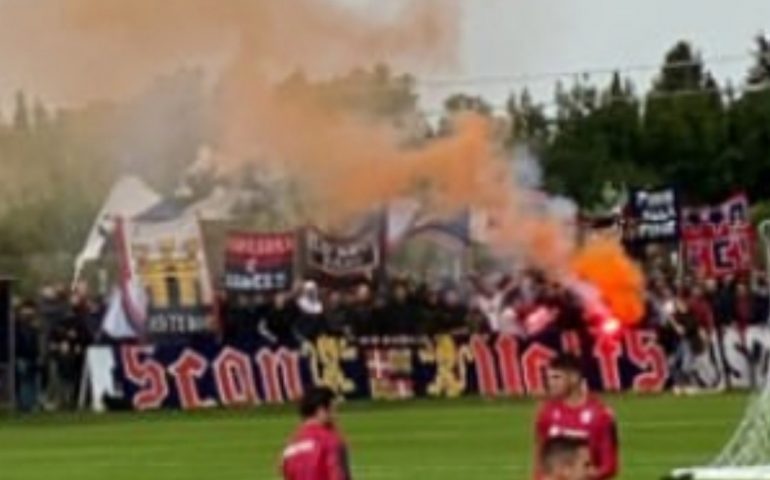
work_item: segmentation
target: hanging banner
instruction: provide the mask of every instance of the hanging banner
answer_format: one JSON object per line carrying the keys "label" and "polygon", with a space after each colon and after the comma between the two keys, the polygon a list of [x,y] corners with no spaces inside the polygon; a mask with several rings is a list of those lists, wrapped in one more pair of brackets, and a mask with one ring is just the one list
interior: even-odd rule
{"label": "hanging banner", "polygon": [[366,276],[379,267],[382,256],[382,238],[378,229],[371,229],[355,237],[347,239],[338,239],[326,235],[315,228],[308,228],[305,232],[305,265],[308,270],[332,277],[345,277]]}
{"label": "hanging banner", "polygon": [[225,263],[224,284],[227,291],[238,293],[262,293],[290,290],[294,280],[295,236],[294,232],[269,234],[259,233],[230,232],[227,236],[225,247]]}
{"label": "hanging banner", "polygon": [[749,219],[749,201],[745,194],[738,194],[719,205],[711,207],[686,208],[682,209],[682,237],[684,242],[687,265],[708,275],[721,276],[746,272],[751,269],[753,254],[752,242],[753,238],[751,225]]}
{"label": "hanging banner", "polygon": [[169,221],[156,222],[146,221],[122,221],[118,230],[122,269],[121,284],[122,309],[137,334],[153,336],[202,333],[209,330],[213,324],[213,293],[198,222],[194,217],[185,216]]}
{"label": "hanging banner", "polygon": [[628,243],[634,242],[639,243],[664,242],[677,241],[680,235],[679,201],[676,190],[672,188],[651,190],[635,190],[631,192],[624,227],[624,240]]}
{"label": "hanging banner", "polygon": [[176,408],[189,409],[219,406],[237,406],[292,402],[310,387],[324,385],[348,399],[363,398],[396,400],[420,397],[453,397],[479,395],[487,397],[541,395],[545,390],[545,370],[551,360],[562,352],[572,352],[583,359],[589,384],[595,391],[661,392],[670,383],[667,358],[653,331],[631,330],[616,338],[598,339],[571,331],[550,331],[528,339],[521,339],[511,335],[490,335],[345,339],[338,337],[321,337],[300,346],[276,346],[258,338],[241,339],[234,343],[221,344],[212,339],[194,344],[134,345],[113,347],[115,377],[128,402],[136,409]]}

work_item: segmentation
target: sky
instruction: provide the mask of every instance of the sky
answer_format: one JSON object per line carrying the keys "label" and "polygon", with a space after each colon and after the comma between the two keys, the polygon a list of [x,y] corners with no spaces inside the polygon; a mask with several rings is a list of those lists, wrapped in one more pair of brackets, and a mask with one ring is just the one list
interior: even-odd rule
{"label": "sky", "polygon": [[[754,36],[763,31],[770,33],[770,0],[740,0],[731,2],[723,0],[464,0],[464,13],[461,76],[476,77],[519,77],[512,81],[492,81],[461,86],[467,91],[474,91],[488,97],[495,105],[502,105],[511,89],[520,89],[527,85],[540,98],[549,102],[557,77],[568,83],[573,76],[550,77],[522,82],[520,77],[555,72],[574,72],[620,68],[628,66],[656,66],[661,64],[664,54],[678,39],[690,40],[706,58],[721,58],[708,67],[722,80],[730,79],[738,83],[743,79],[751,61],[749,57]],[[639,89],[647,89],[656,71],[649,69],[639,69],[631,74]],[[423,94],[440,99],[459,85],[438,87],[434,85]],[[607,82],[607,75],[593,75],[597,81]]]}
{"label": "sky", "polygon": [[[451,71],[421,73],[423,105],[428,110],[438,109],[444,97],[456,91],[481,94],[496,106],[502,106],[510,91],[528,86],[540,100],[549,101],[556,79],[571,82],[572,76],[545,76],[525,80],[521,78],[555,72],[578,72],[660,64],[665,51],[679,39],[691,40],[706,59],[719,58],[708,66],[720,80],[730,79],[739,84],[749,66],[752,37],[762,31],[770,32],[770,0],[741,0],[729,2],[724,0],[461,0],[463,9],[460,64]],[[7,105],[15,90],[22,88],[52,103],[66,104],[71,102],[45,90],[45,82],[23,64],[6,64],[0,55],[0,104]],[[378,15],[378,10],[392,5],[398,0],[335,0]],[[638,69],[631,74],[640,89],[648,88],[655,71],[651,69]],[[597,81],[606,82],[606,75],[593,75]]]}

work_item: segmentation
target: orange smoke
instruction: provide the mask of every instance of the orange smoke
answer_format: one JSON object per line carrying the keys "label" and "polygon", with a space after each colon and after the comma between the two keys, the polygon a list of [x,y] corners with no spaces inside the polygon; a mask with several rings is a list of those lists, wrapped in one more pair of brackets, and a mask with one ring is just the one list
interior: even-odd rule
{"label": "orange smoke", "polygon": [[402,9],[388,15],[346,9],[332,0],[33,0],[0,0],[0,55],[10,71],[25,70],[45,94],[74,101],[104,97],[116,99],[139,91],[159,74],[186,64],[203,65],[214,85],[209,113],[218,157],[233,163],[261,162],[290,176],[315,222],[334,224],[404,196],[419,196],[432,211],[449,212],[467,207],[493,213],[496,225],[487,238],[494,247],[557,277],[567,277],[572,267],[582,279],[595,284],[614,313],[628,325],[641,318],[641,275],[617,245],[607,242],[594,243],[578,253],[569,227],[536,207],[538,194],[517,183],[511,172],[511,160],[495,141],[492,120],[474,114],[456,119],[453,133],[417,148],[403,148],[400,133],[389,124],[354,115],[345,106],[319,101],[310,90],[286,96],[276,93],[275,80],[299,69],[312,79],[345,73],[352,68],[382,62],[416,74],[455,64],[459,50],[459,0],[404,0],[397,3]]}
{"label": "orange smoke", "polygon": [[644,313],[644,280],[640,269],[627,256],[620,245],[615,241],[607,239],[597,239],[589,242],[576,254],[572,262],[572,272],[581,280],[594,286],[598,291],[601,300],[616,318],[628,327],[640,323]]}
{"label": "orange smoke", "polygon": [[0,71],[12,72],[19,87],[31,86],[35,93],[65,103],[99,99],[117,100],[138,93],[157,76],[182,66],[199,65],[207,68],[214,79],[235,63],[247,63],[258,68],[265,79],[283,76],[300,67],[310,74],[326,76],[376,62],[386,62],[411,71],[444,69],[457,63],[459,19],[458,0],[390,1],[402,8],[385,16],[376,4],[365,11],[347,8],[332,0],[0,0]]}

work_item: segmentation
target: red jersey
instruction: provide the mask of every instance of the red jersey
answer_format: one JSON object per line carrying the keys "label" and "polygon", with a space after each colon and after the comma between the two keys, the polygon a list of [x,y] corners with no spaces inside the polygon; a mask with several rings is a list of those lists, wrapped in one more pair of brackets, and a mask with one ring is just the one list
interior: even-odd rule
{"label": "red jersey", "polygon": [[284,480],[351,480],[347,455],[347,448],[343,439],[333,426],[322,425],[316,422],[308,421],[301,426],[283,452],[282,463],[282,472]]}
{"label": "red jersey", "polygon": [[596,397],[588,396],[585,402],[580,407],[572,407],[559,400],[546,401],[541,407],[536,420],[536,443],[538,452],[548,438],[559,437],[575,437],[587,440],[596,474],[592,480],[606,480],[615,477],[619,470],[618,451],[618,437],[614,414],[610,408],[606,406]]}

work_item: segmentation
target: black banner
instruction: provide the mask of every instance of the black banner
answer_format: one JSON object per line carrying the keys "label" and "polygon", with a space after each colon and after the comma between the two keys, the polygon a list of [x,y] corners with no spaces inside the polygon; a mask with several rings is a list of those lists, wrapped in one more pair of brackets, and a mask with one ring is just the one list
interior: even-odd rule
{"label": "black banner", "polygon": [[308,228],[305,232],[305,266],[310,271],[337,278],[346,277],[366,276],[379,267],[382,256],[382,241],[380,233],[377,229],[372,229],[352,238],[346,239],[334,238],[326,235],[314,228]]}
{"label": "black banner", "polygon": [[265,234],[259,233],[229,233],[226,242],[224,283],[226,289],[231,292],[241,293],[246,292],[256,293],[282,291],[290,289],[294,280],[295,233],[287,233]]}
{"label": "black banner", "polygon": [[624,233],[625,241],[630,242],[637,242],[642,243],[675,241],[679,239],[680,229],[679,201],[676,190],[672,188],[651,190],[635,190],[631,192]]}

